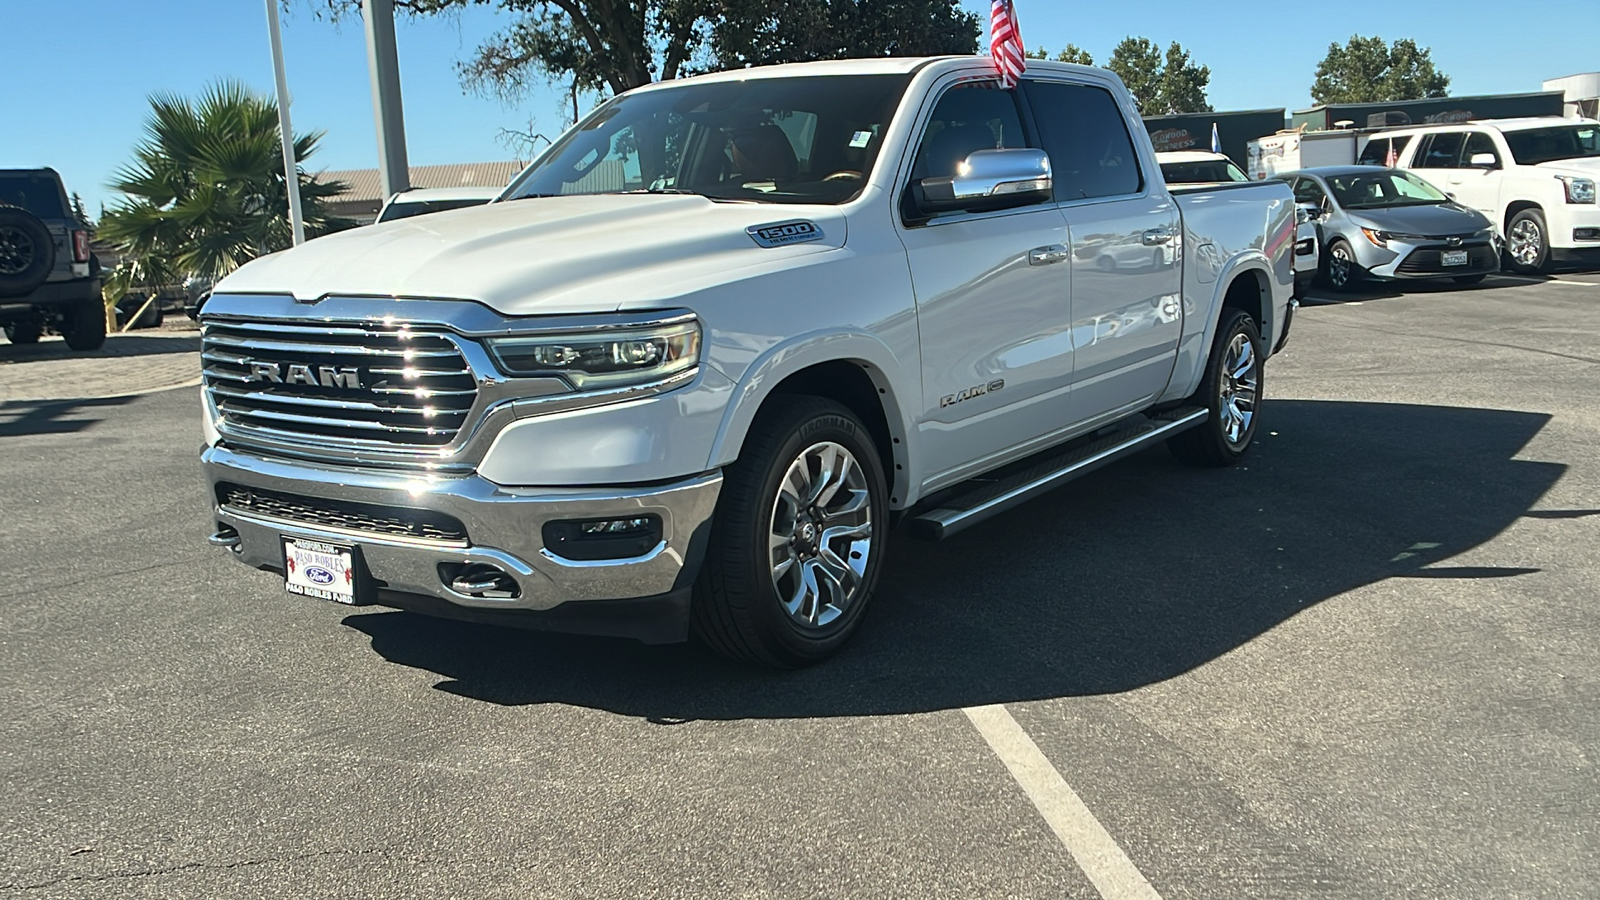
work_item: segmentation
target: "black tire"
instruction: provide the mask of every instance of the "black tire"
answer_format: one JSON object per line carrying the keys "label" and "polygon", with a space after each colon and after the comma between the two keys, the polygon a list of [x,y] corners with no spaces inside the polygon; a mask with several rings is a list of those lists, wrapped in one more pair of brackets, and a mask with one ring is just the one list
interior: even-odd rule
{"label": "black tire", "polygon": [[1347,240],[1336,238],[1329,242],[1322,261],[1322,281],[1335,291],[1352,292],[1359,290],[1365,279],[1365,273],[1357,261],[1353,249]]}
{"label": "black tire", "polygon": [[1475,285],[1483,282],[1487,276],[1486,272],[1477,274],[1464,276],[1456,276],[1452,279],[1455,283],[1463,285]]}
{"label": "black tire", "polygon": [[[1207,408],[1209,415],[1204,423],[1181,433],[1166,441],[1169,449],[1179,460],[1192,465],[1218,467],[1233,465],[1248,451],[1258,426],[1261,403],[1264,398],[1264,360],[1259,330],[1251,315],[1241,310],[1226,307],[1199,387],[1187,402]],[[1247,417],[1237,437],[1231,435],[1229,426],[1234,420],[1230,409],[1225,416],[1225,409],[1231,402],[1235,408],[1245,401],[1246,392],[1240,389],[1248,378],[1235,380],[1225,377],[1225,362],[1230,356],[1230,350],[1241,335],[1253,362],[1254,389],[1248,392]]]}
{"label": "black tire", "polygon": [[23,209],[14,206],[0,205],[0,297],[22,296],[31,293],[46,281],[55,263],[55,245],[49,231],[40,219]]}
{"label": "black tire", "polygon": [[1546,274],[1552,269],[1548,228],[1542,211],[1534,207],[1520,211],[1513,216],[1507,226],[1505,255],[1509,267],[1516,271],[1531,274]]}
{"label": "black tire", "polygon": [[[743,662],[794,669],[821,661],[836,652],[860,626],[881,569],[888,531],[887,485],[872,435],[854,414],[836,402],[819,397],[782,395],[772,398],[753,424],[738,460],[726,468],[703,568],[693,593],[691,632],[696,640],[718,653]],[[817,449],[831,446],[844,448],[853,459],[857,488],[839,489],[817,506],[856,502],[866,511],[866,523],[859,523],[860,510],[832,522],[852,523],[866,535],[866,551],[859,571],[848,561],[855,585],[839,595],[818,587],[812,591],[815,624],[800,621],[807,606],[801,600],[798,613],[785,607],[779,584],[802,584],[797,580],[810,572],[816,586],[817,570],[842,560],[841,549],[853,560],[862,559],[858,544],[827,543],[827,519],[811,520],[812,510],[789,506],[781,496],[791,469]],[[812,544],[785,543],[776,551],[769,538],[786,530],[798,541],[804,530]],[[830,606],[831,620],[821,613],[823,592],[844,604]],[[779,577],[774,557],[788,552],[790,565]]]}
{"label": "black tire", "polygon": [[97,350],[104,345],[107,336],[105,310],[103,303],[93,300],[79,302],[63,316],[62,329],[63,339],[70,349],[81,352]]}
{"label": "black tire", "polygon": [[4,333],[10,343],[16,345],[29,345],[36,344],[42,336],[43,332],[42,326],[36,319],[11,323],[4,326]]}

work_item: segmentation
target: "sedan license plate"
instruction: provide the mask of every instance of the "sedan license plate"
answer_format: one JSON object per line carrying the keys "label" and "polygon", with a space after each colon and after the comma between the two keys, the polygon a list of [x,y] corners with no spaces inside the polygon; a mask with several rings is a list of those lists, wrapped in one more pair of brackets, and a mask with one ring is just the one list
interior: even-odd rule
{"label": "sedan license plate", "polygon": [[1463,266],[1468,264],[1469,260],[1468,252],[1464,250],[1456,251],[1443,251],[1441,258],[1442,265],[1447,267],[1452,266]]}
{"label": "sedan license plate", "polygon": [[357,603],[358,574],[354,548],[350,546],[288,537],[282,539],[284,555],[285,588],[289,593],[352,605]]}

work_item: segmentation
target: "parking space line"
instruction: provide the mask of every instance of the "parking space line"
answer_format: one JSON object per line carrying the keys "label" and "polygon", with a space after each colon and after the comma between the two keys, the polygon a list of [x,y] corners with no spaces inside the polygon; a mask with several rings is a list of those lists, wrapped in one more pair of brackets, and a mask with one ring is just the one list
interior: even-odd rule
{"label": "parking space line", "polygon": [[962,710],[1006,767],[1104,900],[1162,900],[1157,892],[1017,722],[1001,703]]}

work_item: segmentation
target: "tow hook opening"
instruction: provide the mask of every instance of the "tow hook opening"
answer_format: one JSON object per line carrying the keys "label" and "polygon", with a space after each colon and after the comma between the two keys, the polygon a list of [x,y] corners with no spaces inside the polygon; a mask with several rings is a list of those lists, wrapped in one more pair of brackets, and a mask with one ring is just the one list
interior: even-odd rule
{"label": "tow hook opening", "polygon": [[438,569],[442,582],[455,593],[482,599],[514,599],[520,596],[520,586],[513,576],[493,565],[482,563],[465,564],[441,564]]}
{"label": "tow hook opening", "polygon": [[217,530],[208,537],[208,542],[214,547],[225,547],[235,553],[241,552],[240,544],[241,540],[240,535],[234,527],[219,522],[216,524]]}

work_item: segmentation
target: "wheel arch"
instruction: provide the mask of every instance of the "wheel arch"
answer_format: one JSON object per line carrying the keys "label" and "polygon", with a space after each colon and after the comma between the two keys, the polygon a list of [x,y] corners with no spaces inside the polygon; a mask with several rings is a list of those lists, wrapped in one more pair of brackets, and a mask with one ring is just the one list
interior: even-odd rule
{"label": "wheel arch", "polygon": [[1507,205],[1501,226],[1503,236],[1508,235],[1510,224],[1517,214],[1532,209],[1545,216],[1545,211],[1539,202],[1528,200],[1516,200]]}
{"label": "wheel arch", "polygon": [[863,334],[846,333],[806,338],[774,348],[746,370],[736,387],[713,444],[710,466],[725,466],[737,458],[755,418],[766,405],[783,396],[806,395],[823,397],[840,403],[857,415],[869,430],[888,481],[891,506],[900,509],[916,498],[909,496],[913,484],[907,436],[909,428],[896,386],[901,382],[899,365],[887,346],[875,338]]}

